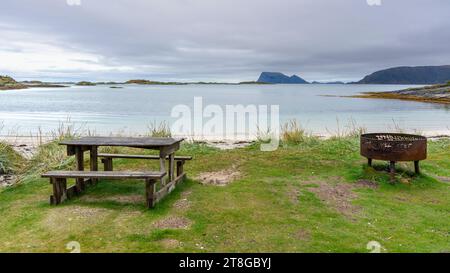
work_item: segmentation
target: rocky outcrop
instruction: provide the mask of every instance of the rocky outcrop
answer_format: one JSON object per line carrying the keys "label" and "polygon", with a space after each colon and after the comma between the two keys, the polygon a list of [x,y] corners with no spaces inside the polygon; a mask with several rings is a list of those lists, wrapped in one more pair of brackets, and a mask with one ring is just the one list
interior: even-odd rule
{"label": "rocky outcrop", "polygon": [[0,90],[5,90],[22,89],[26,89],[27,87],[27,86],[21,83],[19,83],[11,77],[7,76],[0,76]]}
{"label": "rocky outcrop", "polygon": [[390,99],[411,100],[415,101],[428,102],[450,104],[450,82],[445,84],[429,86],[418,88],[411,88],[402,90],[386,92],[366,92],[361,95],[357,95],[352,97],[365,98],[377,98]]}

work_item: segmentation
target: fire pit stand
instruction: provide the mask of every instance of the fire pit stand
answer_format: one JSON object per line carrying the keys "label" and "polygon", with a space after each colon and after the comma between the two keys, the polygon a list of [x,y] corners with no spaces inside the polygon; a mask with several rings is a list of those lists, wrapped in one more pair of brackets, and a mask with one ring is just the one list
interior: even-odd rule
{"label": "fire pit stand", "polygon": [[427,156],[427,138],[422,136],[406,134],[382,133],[374,133],[372,134],[362,134],[360,140],[360,154],[368,159],[368,165],[372,167],[372,159],[381,160],[390,162],[389,167],[392,178],[395,174],[395,163],[401,161],[414,161],[415,173],[420,174],[419,160],[425,160]]}

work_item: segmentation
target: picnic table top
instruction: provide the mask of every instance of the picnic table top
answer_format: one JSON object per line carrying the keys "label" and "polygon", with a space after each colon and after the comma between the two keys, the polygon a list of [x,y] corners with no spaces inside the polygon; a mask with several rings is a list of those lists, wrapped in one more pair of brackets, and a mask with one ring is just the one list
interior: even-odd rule
{"label": "picnic table top", "polygon": [[59,145],[78,146],[123,146],[132,147],[149,148],[153,148],[171,146],[176,144],[184,140],[183,138],[154,137],[84,137],[76,139],[60,141]]}

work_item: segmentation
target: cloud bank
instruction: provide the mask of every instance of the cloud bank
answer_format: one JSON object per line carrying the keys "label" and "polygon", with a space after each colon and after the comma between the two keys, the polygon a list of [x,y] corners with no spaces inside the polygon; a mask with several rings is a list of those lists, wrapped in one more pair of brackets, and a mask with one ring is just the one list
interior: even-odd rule
{"label": "cloud bank", "polygon": [[124,80],[132,78],[143,78],[159,80],[195,81],[200,80],[223,81],[234,81],[255,80],[261,71],[279,71],[289,74],[297,74],[308,80],[356,80],[373,71],[393,66],[412,65],[437,65],[450,64],[450,15],[450,0],[384,0],[380,6],[369,6],[365,0],[145,0],[81,0],[81,5],[68,5],[67,0],[3,0],[0,12],[0,74],[10,74],[20,79],[69,80]]}

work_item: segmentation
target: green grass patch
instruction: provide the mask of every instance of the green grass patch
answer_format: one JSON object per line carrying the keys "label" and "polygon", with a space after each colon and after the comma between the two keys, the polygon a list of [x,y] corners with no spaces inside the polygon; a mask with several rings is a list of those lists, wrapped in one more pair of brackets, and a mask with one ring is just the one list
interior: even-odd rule
{"label": "green grass patch", "polygon": [[[342,137],[324,140],[306,138],[300,139],[296,135],[273,152],[261,152],[257,142],[245,148],[230,150],[219,150],[200,143],[183,144],[178,155],[192,155],[194,159],[185,165],[189,178],[152,210],[146,209],[144,203],[144,183],[138,180],[122,181],[104,180],[88,189],[86,193],[59,206],[50,206],[47,201],[52,189],[47,180],[39,177],[42,172],[52,169],[74,169],[73,158],[65,157],[65,148],[53,143],[42,146],[36,156],[29,161],[24,161],[7,149],[8,162],[19,162],[9,166],[22,174],[22,183],[0,191],[0,252],[68,252],[65,245],[71,241],[80,242],[81,252],[368,252],[367,242],[378,241],[386,252],[445,252],[450,250],[449,230],[450,196],[450,140],[429,141],[429,158],[421,164],[423,173],[415,176],[412,163],[398,163],[396,183],[391,185],[386,162],[374,161],[374,168],[366,166],[366,160],[359,155],[358,138]],[[226,171],[231,168],[237,169],[241,174],[237,180],[223,187],[202,185],[194,177],[204,172]],[[115,161],[115,170],[146,170],[158,168],[158,161],[120,159]],[[191,224],[185,228],[161,228],[154,224],[168,219],[187,221]],[[142,153],[139,149],[115,148],[109,152]]]}

